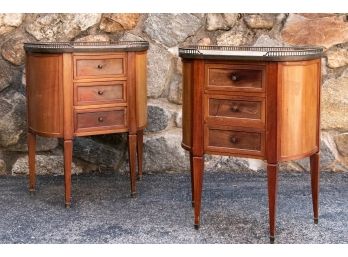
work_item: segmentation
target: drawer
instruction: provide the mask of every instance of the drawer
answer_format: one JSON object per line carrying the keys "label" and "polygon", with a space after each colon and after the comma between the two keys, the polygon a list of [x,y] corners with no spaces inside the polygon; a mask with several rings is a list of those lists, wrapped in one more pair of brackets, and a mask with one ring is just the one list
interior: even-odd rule
{"label": "drawer", "polygon": [[229,125],[240,126],[264,127],[265,119],[265,99],[260,97],[227,96],[217,95],[205,95],[205,120],[214,124],[215,122],[220,123],[229,123]]}
{"label": "drawer", "polygon": [[263,92],[264,90],[265,70],[265,66],[249,65],[228,65],[206,64],[206,88],[209,90],[220,90],[235,91],[258,92]]}
{"label": "drawer", "polygon": [[93,78],[119,77],[126,76],[126,58],[125,54],[110,54],[106,55],[74,55],[74,79]]}
{"label": "drawer", "polygon": [[103,82],[81,83],[74,83],[74,105],[89,105],[97,104],[120,103],[126,103],[126,81],[112,81],[110,82]]}
{"label": "drawer", "polygon": [[205,149],[209,151],[217,153],[236,153],[242,154],[257,155],[262,156],[264,151],[264,132],[258,131],[249,131],[245,129],[237,128],[233,129],[227,128],[219,128],[205,127]]}
{"label": "drawer", "polygon": [[127,125],[127,107],[121,107],[119,108],[111,108],[95,109],[75,110],[75,131],[80,132],[100,130],[107,130],[125,128]]}

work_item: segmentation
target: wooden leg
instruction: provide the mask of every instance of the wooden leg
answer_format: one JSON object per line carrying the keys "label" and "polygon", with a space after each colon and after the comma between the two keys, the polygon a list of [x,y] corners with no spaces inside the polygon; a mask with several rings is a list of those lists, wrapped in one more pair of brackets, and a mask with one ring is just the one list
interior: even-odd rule
{"label": "wooden leg", "polygon": [[320,156],[319,158],[319,153],[316,153],[311,156],[310,157],[310,161],[311,181],[312,199],[313,205],[314,219],[314,223],[317,224],[318,222],[318,210],[319,205],[318,201],[319,197],[319,181],[320,175],[319,164]]}
{"label": "wooden leg", "polygon": [[270,242],[273,243],[275,239],[275,232],[276,212],[276,200],[277,196],[278,172],[278,165],[276,164],[267,164],[268,187],[269,207],[269,224],[270,238]]}
{"label": "wooden leg", "polygon": [[193,208],[194,206],[194,183],[193,168],[193,155],[190,151],[190,165],[191,181],[191,192],[192,200],[191,198],[192,206]]}
{"label": "wooden leg", "polygon": [[64,140],[64,169],[65,189],[65,206],[66,208],[70,208],[71,204],[71,176],[72,156],[72,149],[73,147],[72,140]]}
{"label": "wooden leg", "polygon": [[137,135],[129,134],[128,137],[128,144],[129,162],[130,172],[131,190],[131,197],[135,197],[136,195],[136,170],[135,172],[136,166],[136,149]]}
{"label": "wooden leg", "polygon": [[143,167],[143,130],[139,130],[137,133],[137,153],[138,171],[138,180],[140,180],[142,179]]}
{"label": "wooden leg", "polygon": [[201,200],[202,188],[203,174],[203,170],[204,166],[203,157],[193,157],[193,173],[194,183],[193,181],[194,187],[194,225],[195,229],[198,229],[200,224],[200,216]]}
{"label": "wooden leg", "polygon": [[29,192],[31,193],[35,192],[36,180],[35,162],[36,148],[36,135],[30,132],[28,132],[27,137],[28,150],[29,170]]}

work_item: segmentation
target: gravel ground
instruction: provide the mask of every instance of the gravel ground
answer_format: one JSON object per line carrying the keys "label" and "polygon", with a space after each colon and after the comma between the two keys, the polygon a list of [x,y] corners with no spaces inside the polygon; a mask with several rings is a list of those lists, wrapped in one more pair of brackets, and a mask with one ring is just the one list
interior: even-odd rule
{"label": "gravel ground", "polygon": [[[1,204],[0,215],[0,243],[209,243],[269,243],[268,232],[268,215],[266,177],[265,173],[253,174],[206,173],[204,178],[201,226],[198,231],[193,228],[193,211],[190,200],[190,177],[188,173],[172,174],[145,175],[142,181],[138,182],[138,197],[134,199],[129,197],[129,180],[127,176],[117,174],[101,175],[96,174],[73,176],[73,204],[71,209],[64,209],[64,198],[63,177],[42,176],[38,177],[38,190],[35,195],[30,195],[27,190],[27,177],[0,177],[0,200]],[[279,181],[276,243],[348,243],[348,173],[321,173],[320,211],[319,224],[315,225],[312,218],[312,210],[309,173],[280,173]]]}

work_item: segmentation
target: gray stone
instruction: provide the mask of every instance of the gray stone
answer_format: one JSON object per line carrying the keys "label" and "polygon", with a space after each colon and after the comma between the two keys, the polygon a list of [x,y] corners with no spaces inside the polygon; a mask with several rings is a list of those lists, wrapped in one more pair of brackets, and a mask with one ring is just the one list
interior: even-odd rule
{"label": "gray stone", "polygon": [[177,112],[175,114],[175,118],[174,116],[175,120],[175,126],[179,128],[182,128],[182,111]]}
{"label": "gray stone", "polygon": [[6,13],[4,14],[0,14],[0,35],[13,31],[15,28],[21,25],[23,20],[24,14],[16,13]]}
{"label": "gray stone", "polygon": [[99,22],[101,18],[101,14],[41,14],[37,15],[35,20],[31,23],[27,24],[26,31],[33,36],[38,40],[51,41],[59,41],[70,40],[77,36],[81,32],[86,30]]}
{"label": "gray stone", "polygon": [[217,37],[217,44],[220,45],[231,45],[235,46],[248,45],[252,39],[253,37],[253,33],[243,27],[235,27],[231,29],[231,30],[224,33]]}
{"label": "gray stone", "polygon": [[24,63],[25,53],[23,46],[23,43],[29,41],[28,38],[21,36],[18,36],[11,38],[8,40],[2,45],[1,54],[4,59],[10,62],[15,65],[20,65]]}
{"label": "gray stone", "polygon": [[188,37],[193,35],[200,27],[202,25],[200,19],[193,15],[185,13],[177,14],[172,14],[168,13],[166,14],[150,14],[144,24],[145,27],[144,30],[152,39],[165,45],[169,47],[173,47],[182,42]]}
{"label": "gray stone", "polygon": [[345,157],[348,157],[348,133],[343,133],[338,135],[334,138],[337,148],[340,154]]}
{"label": "gray stone", "polygon": [[109,36],[102,34],[98,34],[96,35],[90,35],[79,38],[74,41],[76,42],[109,42],[110,40]]}
{"label": "gray stone", "polygon": [[137,35],[135,35],[131,33],[125,32],[123,36],[119,39],[122,41],[141,41],[145,39]]}
{"label": "gray stone", "polygon": [[[167,117],[164,122],[167,124],[166,125],[163,129],[167,129],[172,127],[176,127],[176,121],[177,113],[181,112],[182,110],[181,105],[174,104],[168,101],[168,99],[164,98],[160,98],[156,99],[149,99],[147,105],[150,106],[157,107],[162,110],[160,115],[159,116],[163,115]],[[148,127],[149,129],[149,124],[153,122],[150,121],[148,121]],[[153,115],[153,118],[156,119],[156,115]],[[156,123],[160,123],[161,122],[155,121],[154,122]],[[161,127],[161,124],[157,125]],[[159,118],[162,119],[164,118]]]}
{"label": "gray stone", "polygon": [[217,14],[219,13],[210,13],[212,14],[207,14],[206,27],[206,29],[209,31],[222,30],[228,30],[234,26],[238,20],[239,14],[233,13]]}
{"label": "gray stone", "polygon": [[[320,170],[323,171],[335,171],[336,161],[336,157],[332,148],[333,148],[330,136],[328,133],[322,133],[321,137],[320,148]],[[305,158],[294,162],[301,166],[304,170],[308,171],[310,170],[309,159],[310,158]]]}
{"label": "gray stone", "polygon": [[206,30],[210,31],[221,30],[227,30],[230,28],[225,20],[223,16],[223,14],[215,13],[210,13],[212,14],[207,14],[206,26]]}
{"label": "gray stone", "polygon": [[99,27],[102,30],[106,32],[116,32],[126,30],[130,30],[135,28],[140,18],[140,14],[138,13],[114,13],[112,14],[104,14],[102,17]]}
{"label": "gray stone", "polygon": [[74,140],[73,147],[73,156],[85,161],[99,166],[99,168],[106,168],[114,170],[118,170],[121,165],[122,165],[127,154],[126,140],[120,135],[116,135],[119,137],[116,141],[111,139],[109,135],[108,138],[112,142],[103,142],[97,141],[98,136],[94,138],[79,137]]}
{"label": "gray stone", "polygon": [[280,47],[285,45],[281,42],[275,39],[271,38],[267,35],[261,35],[256,41],[253,46],[258,47]]}
{"label": "gray stone", "polygon": [[234,27],[234,26],[237,22],[240,16],[240,14],[236,13],[225,13],[223,14],[225,21],[229,27],[230,28]]}
{"label": "gray stone", "polygon": [[348,93],[348,69],[346,69],[340,77],[336,78],[331,78],[325,81],[322,86],[321,112],[321,129],[337,129],[341,130],[346,131],[348,130]]}
{"label": "gray stone", "polygon": [[25,96],[19,93],[14,91],[10,91],[5,94],[0,95],[0,118],[1,116],[0,123],[0,147],[7,147],[18,143],[21,135],[26,129],[26,110],[25,112],[26,107],[26,103]]}
{"label": "gray stone", "polygon": [[[36,143],[36,151],[47,151],[55,149],[58,145],[58,139],[56,138],[52,138],[37,136]],[[27,138],[27,131],[25,130],[20,134],[18,142],[14,145],[9,146],[5,149],[8,151],[24,152],[28,151]]]}
{"label": "gray stone", "polygon": [[144,140],[144,172],[155,172],[172,171],[178,172],[190,169],[189,168],[189,160],[188,155],[185,150],[181,147],[182,135],[182,129],[172,129],[164,132],[151,135],[147,135]]}
{"label": "gray stone", "polygon": [[248,15],[244,16],[244,20],[248,27],[252,29],[272,29],[273,25],[274,25],[275,19],[274,15],[264,14],[260,15],[256,15],[255,14],[251,15]]}
{"label": "gray stone", "polygon": [[[41,175],[64,175],[64,159],[62,154],[58,155],[48,155],[36,154],[36,174]],[[21,157],[20,156],[14,164],[11,171],[12,175],[21,175],[29,173],[28,164],[28,155]],[[79,174],[83,172],[83,168],[72,162],[72,174]]]}
{"label": "gray stone", "polygon": [[174,73],[173,77],[169,85],[169,91],[168,100],[173,103],[178,104],[182,104],[182,90],[183,92],[182,83],[182,77],[180,74]]}
{"label": "gray stone", "polygon": [[216,172],[231,172],[235,173],[248,172],[254,172],[249,167],[248,161],[245,159],[233,157],[223,156],[219,156],[205,155],[205,161],[204,163],[205,171]]}
{"label": "gray stone", "polygon": [[168,126],[169,116],[170,115],[163,107],[154,105],[148,104],[148,119],[147,126],[145,130],[145,131],[152,132],[157,132],[163,130]]}
{"label": "gray stone", "polygon": [[347,46],[344,48],[338,48],[338,47],[331,49],[330,50],[326,52],[327,60],[328,60],[327,65],[328,67],[333,68],[338,68],[343,66],[348,65],[348,50]]}
{"label": "gray stone", "polygon": [[147,92],[148,96],[154,98],[158,98],[163,92],[169,82],[170,75],[173,69],[173,65],[172,56],[167,50],[156,44],[151,44],[149,48],[148,55],[148,74],[147,87],[148,91]]}
{"label": "gray stone", "polygon": [[7,174],[6,173],[6,164],[4,160],[0,159],[0,176],[3,175]]}
{"label": "gray stone", "polygon": [[15,72],[8,62],[5,61],[0,59],[0,71],[1,69],[0,76],[0,92],[6,88],[10,86],[12,79],[15,74]]}
{"label": "gray stone", "polygon": [[211,45],[212,42],[210,38],[208,37],[203,37],[205,38],[200,38],[202,39],[198,40],[197,44],[200,45],[206,46]]}

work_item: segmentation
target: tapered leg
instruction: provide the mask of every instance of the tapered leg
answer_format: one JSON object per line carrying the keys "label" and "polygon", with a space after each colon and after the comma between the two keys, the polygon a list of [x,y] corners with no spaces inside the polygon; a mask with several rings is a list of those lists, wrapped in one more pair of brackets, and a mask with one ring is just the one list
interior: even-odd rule
{"label": "tapered leg", "polygon": [[28,150],[29,170],[29,192],[35,192],[36,180],[35,162],[36,148],[36,135],[30,132],[28,132],[27,137]]}
{"label": "tapered leg", "polygon": [[137,136],[135,135],[129,134],[128,137],[128,143],[129,161],[130,172],[131,190],[131,197],[135,197],[136,195],[136,170],[135,172],[136,166],[136,148]]}
{"label": "tapered leg", "polygon": [[192,207],[194,207],[194,183],[193,168],[193,155],[190,151],[190,165],[191,181],[191,194],[192,198],[191,203],[192,201]]}
{"label": "tapered leg", "polygon": [[318,201],[319,197],[319,181],[320,175],[319,164],[320,156],[319,158],[319,153],[316,153],[311,156],[310,155],[310,160],[311,180],[312,200],[313,204],[314,220],[315,225],[316,224],[318,223],[318,213],[319,205]]}
{"label": "tapered leg", "polygon": [[203,157],[193,157],[193,164],[194,192],[194,226],[197,230],[198,229],[200,224],[200,218],[201,198],[202,191],[203,171],[204,163],[203,161]]}
{"label": "tapered leg", "polygon": [[276,164],[267,164],[268,187],[269,207],[269,226],[270,238],[270,242],[273,243],[275,239],[275,232],[276,212],[276,205],[277,193],[278,175],[278,165]]}
{"label": "tapered leg", "polygon": [[142,179],[143,165],[143,130],[139,130],[137,133],[137,153],[138,171],[138,180],[140,180]]}
{"label": "tapered leg", "polygon": [[71,204],[71,176],[72,156],[72,149],[73,147],[72,140],[64,140],[64,169],[65,189],[65,206],[66,208],[70,208]]}

